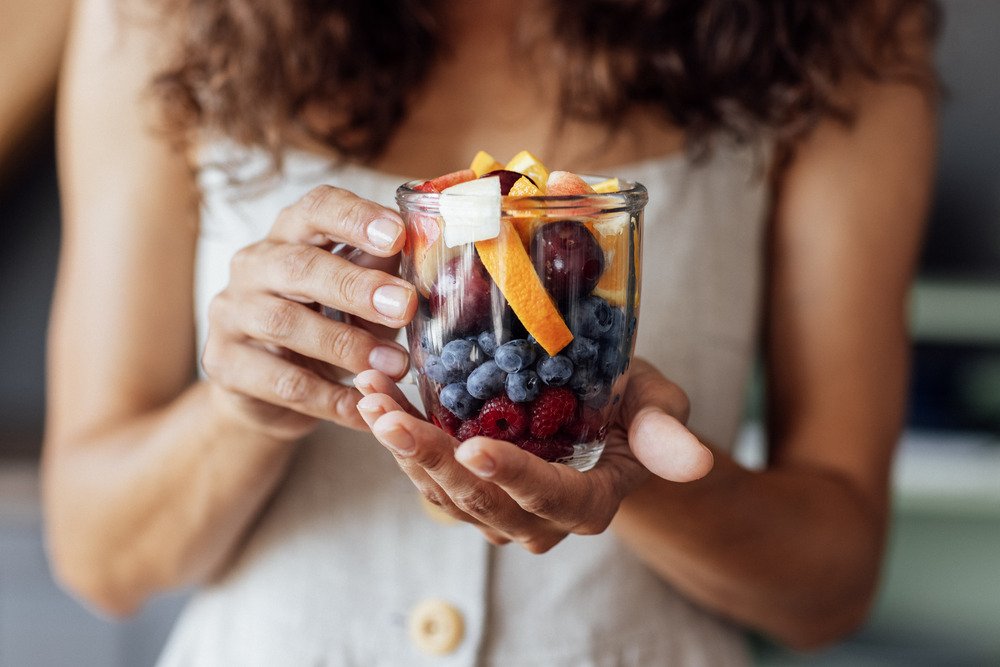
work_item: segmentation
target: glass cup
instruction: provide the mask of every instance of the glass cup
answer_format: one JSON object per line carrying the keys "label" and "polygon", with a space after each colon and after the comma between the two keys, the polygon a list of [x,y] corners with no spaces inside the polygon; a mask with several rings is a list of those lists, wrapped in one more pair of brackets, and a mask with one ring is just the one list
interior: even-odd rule
{"label": "glass cup", "polygon": [[[408,232],[401,263],[401,276],[415,285],[420,296],[417,313],[407,328],[412,371],[416,374],[426,413],[435,424],[460,440],[481,435],[507,440],[540,457],[582,470],[593,468],[602,453],[608,426],[617,411],[633,352],[639,312],[642,216],[648,193],[640,183],[621,181],[618,193],[519,197],[502,196],[498,202],[466,195],[417,190],[422,181],[411,181],[399,187],[395,196]],[[499,205],[499,234],[489,207]],[[472,222],[474,242],[463,225],[465,213]],[[589,184],[604,178],[583,176]]]}

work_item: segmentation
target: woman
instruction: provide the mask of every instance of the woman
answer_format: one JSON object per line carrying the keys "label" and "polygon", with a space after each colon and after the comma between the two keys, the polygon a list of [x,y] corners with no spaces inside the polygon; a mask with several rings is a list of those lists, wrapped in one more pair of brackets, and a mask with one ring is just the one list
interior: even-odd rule
{"label": "woman", "polygon": [[[44,468],[49,537],[54,570],[69,589],[107,614],[128,614],[159,590],[201,584],[166,649],[162,664],[417,664],[441,654],[455,664],[540,665],[739,664],[747,659],[739,628],[752,628],[797,648],[817,647],[839,639],[862,623],[874,593],[888,512],[888,470],[903,414],[907,355],[905,304],[928,197],[933,146],[928,46],[932,17],[925,2],[488,2],[172,3],[163,14],[106,0],[82,1],[68,51],[59,122],[65,233],[50,340],[50,409]],[[533,147],[552,167],[633,177],[648,186],[644,305],[635,364],[611,455],[586,475],[532,459],[509,444],[478,438],[460,446],[407,412],[407,400],[392,382],[406,373],[407,357],[391,333],[414,314],[414,288],[391,274],[404,234],[391,203],[400,175],[430,176],[459,168],[478,147],[502,156]],[[744,470],[729,455],[759,328],[767,354],[770,462],[761,473]],[[430,520],[407,477],[436,505],[478,528]],[[318,317],[315,302],[350,312],[368,323],[353,328]],[[347,241],[368,253],[357,265],[323,251],[331,241]],[[357,390],[332,381],[354,372]]]}

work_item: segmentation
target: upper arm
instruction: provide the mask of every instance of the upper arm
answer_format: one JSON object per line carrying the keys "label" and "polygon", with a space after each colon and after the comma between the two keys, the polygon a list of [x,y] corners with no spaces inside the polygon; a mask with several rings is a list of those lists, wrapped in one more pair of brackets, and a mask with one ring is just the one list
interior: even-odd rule
{"label": "upper arm", "polygon": [[81,0],[76,8],[59,92],[57,127],[63,230],[62,245],[49,336],[48,377],[49,394],[48,439],[56,442],[162,405],[177,394],[192,380],[193,354],[192,280],[196,229],[196,204],[190,171],[183,156],[157,135],[146,88],[155,68],[153,26],[149,20],[128,18],[135,12],[112,0]]}
{"label": "upper arm", "polygon": [[774,466],[812,466],[846,478],[876,508],[884,508],[892,451],[904,417],[908,361],[907,304],[909,287],[917,261],[930,190],[935,139],[934,107],[917,87],[901,83],[861,84],[857,120],[850,128],[831,122],[822,125],[795,149],[794,156],[781,175],[770,243],[771,265],[768,300],[767,337],[769,421]]}

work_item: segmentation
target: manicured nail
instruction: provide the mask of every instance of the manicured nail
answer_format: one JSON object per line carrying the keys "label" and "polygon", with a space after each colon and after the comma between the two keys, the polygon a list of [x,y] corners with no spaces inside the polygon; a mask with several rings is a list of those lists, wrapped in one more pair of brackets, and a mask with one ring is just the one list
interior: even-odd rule
{"label": "manicured nail", "polygon": [[378,418],[381,414],[380,406],[378,400],[373,397],[366,396],[359,400],[356,407],[363,416],[369,418],[365,421],[373,421]]}
{"label": "manicured nail", "polygon": [[386,446],[397,454],[404,455],[411,453],[415,449],[415,444],[413,439],[408,432],[401,428],[392,428],[391,430],[385,431],[379,430],[378,435],[380,439]]}
{"label": "manicured nail", "polygon": [[384,285],[376,289],[373,295],[373,304],[376,310],[387,317],[396,318],[400,318],[405,314],[411,295],[411,290],[397,285]]}
{"label": "manicured nail", "polygon": [[456,459],[466,467],[476,474],[483,477],[491,477],[495,471],[496,467],[495,461],[478,447],[469,446],[467,447],[460,447],[455,454]]}
{"label": "manicured nail", "polygon": [[387,346],[378,346],[371,350],[368,360],[371,367],[393,378],[395,378],[403,374],[407,366],[407,355],[402,351],[396,348]]}
{"label": "manicured nail", "polygon": [[399,237],[403,232],[403,228],[399,222],[388,218],[381,218],[373,221],[368,224],[366,231],[369,240],[373,246],[379,249],[387,251],[391,249]]}

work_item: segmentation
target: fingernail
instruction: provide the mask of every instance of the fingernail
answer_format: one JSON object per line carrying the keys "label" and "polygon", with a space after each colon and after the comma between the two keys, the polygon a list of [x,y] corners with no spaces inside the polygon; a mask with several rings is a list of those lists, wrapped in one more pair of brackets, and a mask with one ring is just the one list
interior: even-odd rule
{"label": "fingernail", "polygon": [[411,453],[415,449],[415,444],[409,433],[400,428],[393,428],[391,430],[379,433],[380,438],[388,448],[398,454],[403,455]]}
{"label": "fingernail", "polygon": [[396,318],[400,318],[405,314],[410,298],[411,292],[409,289],[396,285],[384,285],[373,292],[373,304],[376,310],[387,317]]}
{"label": "fingernail", "polygon": [[371,367],[372,368],[394,378],[403,374],[407,366],[407,357],[405,353],[397,348],[386,346],[374,347],[370,353],[368,360]]}
{"label": "fingernail", "polygon": [[373,246],[382,250],[390,250],[404,230],[398,221],[386,218],[381,218],[373,221],[368,224],[366,231],[369,240]]}
{"label": "fingernail", "polygon": [[466,467],[479,476],[486,477],[492,476],[495,471],[496,467],[495,461],[487,455],[478,447],[469,446],[459,448],[455,455],[456,459]]}
{"label": "fingernail", "polygon": [[379,416],[380,411],[378,401],[372,397],[366,396],[359,400],[356,406],[361,414],[373,420]]}

